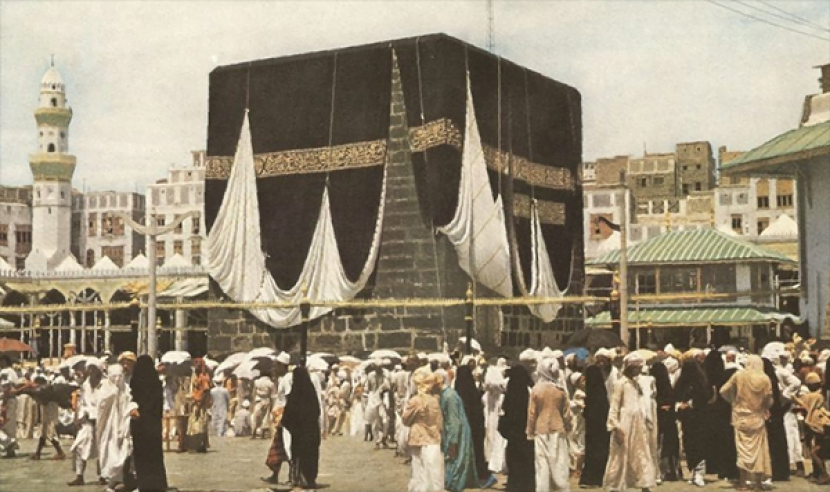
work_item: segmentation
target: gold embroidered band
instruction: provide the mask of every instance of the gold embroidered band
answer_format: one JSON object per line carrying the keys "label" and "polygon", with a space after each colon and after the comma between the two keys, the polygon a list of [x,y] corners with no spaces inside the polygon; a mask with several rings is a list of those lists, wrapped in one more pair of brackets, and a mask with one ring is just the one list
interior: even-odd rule
{"label": "gold embroidered band", "polygon": [[[292,174],[302,174],[334,171],[383,165],[386,151],[386,140],[377,140],[317,148],[291,150],[255,155],[255,169],[258,177],[269,177]],[[552,189],[574,191],[575,185],[572,173],[564,168],[541,165],[484,144],[485,160],[489,168],[503,173],[508,165],[512,166],[514,178],[532,185]],[[450,119],[442,118],[408,130],[412,152],[421,152],[443,145],[449,145],[461,151],[464,139],[457,126]],[[219,180],[228,179],[233,162],[233,156],[209,156],[206,161],[206,179]]]}
{"label": "gold embroidered band", "polygon": [[[546,201],[537,199],[536,202],[539,218],[542,223],[556,225],[565,225],[566,221],[566,207],[564,203]],[[513,213],[515,217],[531,218],[531,197],[521,194],[514,194],[513,199]]]}

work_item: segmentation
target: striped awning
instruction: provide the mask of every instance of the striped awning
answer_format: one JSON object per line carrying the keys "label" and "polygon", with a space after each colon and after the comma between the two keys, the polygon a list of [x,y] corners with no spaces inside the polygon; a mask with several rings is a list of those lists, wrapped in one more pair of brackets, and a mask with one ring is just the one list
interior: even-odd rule
{"label": "striped awning", "polygon": [[[792,259],[778,252],[724,233],[715,229],[707,228],[703,229],[674,231],[658,235],[634,246],[627,248],[628,264],[665,264],[764,261],[787,263],[795,263]],[[586,265],[614,265],[620,262],[620,250],[616,249],[587,262]]]}
{"label": "striped awning", "polygon": [[725,174],[734,173],[751,172],[755,171],[760,174],[793,174],[795,170],[794,163],[816,157],[830,155],[830,121],[810,126],[804,126],[784,133],[775,137],[769,141],[739,157],[721,166],[720,171]]}
{"label": "striped awning", "polygon": [[[733,326],[759,325],[768,324],[773,321],[778,322],[788,319],[798,322],[798,318],[789,313],[764,308],[744,306],[714,306],[696,307],[671,307],[651,308],[629,311],[628,320],[630,328],[643,327],[650,324],[654,327]],[[611,312],[605,311],[585,321],[587,326],[598,327],[611,326]]]}

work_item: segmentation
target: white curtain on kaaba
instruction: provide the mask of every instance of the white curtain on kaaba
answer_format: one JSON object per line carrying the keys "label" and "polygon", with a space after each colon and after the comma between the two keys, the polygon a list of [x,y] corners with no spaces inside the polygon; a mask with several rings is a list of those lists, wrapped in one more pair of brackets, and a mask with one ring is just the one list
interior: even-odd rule
{"label": "white curtain on kaaba", "polygon": [[[365,286],[374,269],[378,254],[386,191],[386,169],[384,173],[378,213],[369,254],[358,279],[353,282],[348,279],[341,261],[332,220],[327,186],[322,197],[320,211],[313,237],[300,277],[294,286],[287,290],[281,290],[267,268],[261,246],[260,212],[257,199],[255,167],[248,115],[246,111],[232,168],[221,206],[208,238],[209,264],[210,274],[230,298],[237,302],[283,303],[295,305],[288,307],[250,309],[251,314],[270,325],[281,329],[301,323],[299,304],[305,296],[312,301],[342,301],[354,298]],[[312,306],[310,316],[313,320],[333,309],[329,307]]]}
{"label": "white curtain on kaaba", "polygon": [[466,120],[458,203],[454,218],[446,225],[437,230],[446,235],[454,245],[461,268],[475,280],[504,297],[512,297],[513,291],[511,275],[509,248],[501,196],[494,199],[491,189],[473,103],[468,73],[467,89]]}
{"label": "white curtain on kaaba", "polygon": [[[531,240],[532,253],[531,272],[531,288],[529,292],[530,297],[549,298],[562,298],[567,291],[567,285],[565,289],[560,289],[555,278],[547,247],[543,236],[537,208],[534,201],[531,208]],[[546,323],[555,319],[562,306],[561,303],[527,305],[531,312]]]}

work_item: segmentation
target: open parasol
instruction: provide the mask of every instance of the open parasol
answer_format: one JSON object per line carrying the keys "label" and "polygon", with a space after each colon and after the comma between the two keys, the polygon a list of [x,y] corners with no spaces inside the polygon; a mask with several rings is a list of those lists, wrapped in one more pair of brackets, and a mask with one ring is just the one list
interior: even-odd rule
{"label": "open parasol", "polygon": [[324,359],[318,355],[315,354],[308,357],[306,361],[306,365],[307,369],[312,370],[325,371],[329,369],[329,363]]}
{"label": "open parasol", "polygon": [[427,358],[430,362],[445,363],[449,363],[451,360],[448,354],[443,353],[439,352],[437,353],[428,354]]}
{"label": "open parasol", "polygon": [[[481,349],[482,351],[480,343],[476,340],[475,339],[471,339],[470,343],[471,347],[472,350],[479,351],[480,353]],[[466,337],[459,337],[458,341],[460,345],[466,345],[467,340]]]}
{"label": "open parasol", "polygon": [[573,347],[565,350],[563,354],[566,357],[572,354],[576,357],[577,360],[584,360],[588,358],[590,354],[589,350],[583,347]]}
{"label": "open parasol", "polygon": [[29,345],[18,340],[4,337],[0,339],[0,352],[32,352],[33,348]]}
{"label": "open parasol", "polygon": [[160,361],[165,364],[190,364],[191,359],[191,355],[187,352],[183,351],[177,351],[169,351],[163,354]]}
{"label": "open parasol", "polygon": [[358,358],[353,356],[346,355],[344,356],[340,356],[339,359],[340,364],[347,366],[352,367],[359,365],[362,361]]}
{"label": "open parasol", "polygon": [[396,351],[385,349],[380,349],[382,350],[377,350],[371,353],[369,357],[371,359],[386,359],[384,358],[393,359],[397,359],[399,360],[403,358]]}
{"label": "open parasol", "polygon": [[637,354],[647,363],[649,362],[659,354],[651,350],[647,349],[639,349],[631,353]]}
{"label": "open parasol", "polygon": [[277,355],[276,350],[268,347],[262,347],[251,350],[247,355],[247,359],[252,359],[273,356]]}

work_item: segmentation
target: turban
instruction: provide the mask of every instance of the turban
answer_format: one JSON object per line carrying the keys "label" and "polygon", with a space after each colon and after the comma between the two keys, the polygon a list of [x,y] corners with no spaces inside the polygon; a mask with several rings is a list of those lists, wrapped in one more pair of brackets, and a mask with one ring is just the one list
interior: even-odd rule
{"label": "turban", "polygon": [[542,380],[554,383],[558,382],[559,364],[556,358],[547,358],[540,361],[537,371],[538,376]]}
{"label": "turban", "polygon": [[645,361],[643,357],[638,353],[630,353],[623,358],[623,363],[625,367],[636,366],[640,367],[644,365]]}
{"label": "turban", "polygon": [[124,360],[129,360],[134,362],[138,359],[137,358],[136,354],[130,351],[126,351],[122,353],[121,353],[118,358],[118,362],[120,362]]}
{"label": "turban", "polygon": [[807,374],[805,378],[805,384],[820,384],[821,382],[821,378],[818,373],[812,372]]}

